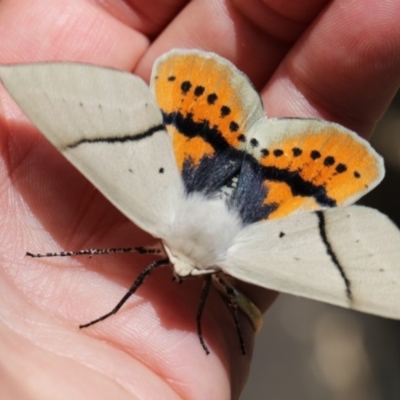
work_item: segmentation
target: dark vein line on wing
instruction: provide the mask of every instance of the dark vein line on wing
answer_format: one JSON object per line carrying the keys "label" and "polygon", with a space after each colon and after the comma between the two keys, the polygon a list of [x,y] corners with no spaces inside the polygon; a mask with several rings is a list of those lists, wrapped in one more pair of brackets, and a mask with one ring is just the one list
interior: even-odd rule
{"label": "dark vein line on wing", "polygon": [[347,298],[351,301],[353,297],[351,289],[351,283],[347,276],[343,267],[340,263],[328,239],[326,228],[326,223],[325,216],[323,211],[315,211],[318,218],[318,222],[319,232],[322,240],[326,248],[327,253],[330,257],[333,263],[338,270],[340,274],[344,281],[345,285]]}
{"label": "dark vein line on wing", "polygon": [[76,148],[82,144],[93,143],[120,143],[132,141],[138,141],[151,136],[158,131],[165,130],[164,125],[157,125],[141,133],[131,134],[126,135],[122,136],[97,137],[91,138],[83,138],[66,146],[65,149],[71,149]]}

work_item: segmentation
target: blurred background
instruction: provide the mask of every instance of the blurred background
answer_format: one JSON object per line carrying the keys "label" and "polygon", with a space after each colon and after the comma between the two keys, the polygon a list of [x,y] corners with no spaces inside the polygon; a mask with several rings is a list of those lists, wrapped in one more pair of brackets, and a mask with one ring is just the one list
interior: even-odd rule
{"label": "blurred background", "polygon": [[[240,400],[256,400],[260,399],[277,400],[312,400],[316,399],[331,400],[400,400],[400,322],[364,314],[316,302],[282,294],[264,318],[263,329],[257,337],[252,367],[247,385]],[[371,141],[374,148],[385,158],[386,176],[382,183],[358,203],[375,208],[386,214],[400,227],[400,93],[398,93],[386,115],[379,124]]]}

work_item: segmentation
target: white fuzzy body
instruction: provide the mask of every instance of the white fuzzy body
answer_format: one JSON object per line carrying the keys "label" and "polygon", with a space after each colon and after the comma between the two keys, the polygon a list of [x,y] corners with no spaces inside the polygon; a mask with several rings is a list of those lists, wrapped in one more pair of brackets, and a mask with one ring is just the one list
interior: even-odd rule
{"label": "white fuzzy body", "polygon": [[198,192],[183,198],[174,220],[166,234],[163,244],[174,268],[175,273],[180,277],[210,273],[219,269],[218,267],[225,258],[228,250],[237,234],[242,228],[240,217],[233,211],[228,209],[224,201],[220,199],[208,199]]}

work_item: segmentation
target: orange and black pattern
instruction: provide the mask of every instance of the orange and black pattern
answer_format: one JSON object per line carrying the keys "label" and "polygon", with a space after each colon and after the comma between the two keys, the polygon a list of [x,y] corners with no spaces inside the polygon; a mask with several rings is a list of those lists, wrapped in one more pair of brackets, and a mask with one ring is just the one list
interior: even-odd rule
{"label": "orange and black pattern", "polygon": [[[177,51],[158,61],[152,81],[153,90],[163,114],[165,124],[173,142],[175,157],[188,193],[198,191],[209,197],[224,197],[229,207],[238,211],[244,224],[252,223],[263,219],[280,218],[299,211],[309,211],[341,205],[364,190],[380,176],[380,167],[370,149],[359,139],[338,125],[315,120],[307,120],[313,129],[290,134],[283,131],[278,134],[269,132],[270,121],[265,118],[261,100],[248,79],[230,63],[218,57],[199,52]],[[283,119],[288,127],[298,128],[302,119]],[[252,129],[257,122],[258,129]]]}

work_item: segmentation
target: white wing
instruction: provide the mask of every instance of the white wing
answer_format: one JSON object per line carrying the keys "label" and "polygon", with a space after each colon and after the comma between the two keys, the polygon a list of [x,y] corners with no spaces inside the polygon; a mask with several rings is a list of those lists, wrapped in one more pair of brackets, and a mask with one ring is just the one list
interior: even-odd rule
{"label": "white wing", "polygon": [[238,235],[228,253],[222,269],[230,275],[241,280],[260,286],[383,316],[400,319],[400,231],[386,216],[373,209],[360,206],[352,206],[308,213],[302,213],[282,219],[257,223],[244,228]]}
{"label": "white wing", "polygon": [[82,64],[64,63],[43,63],[22,65],[0,66],[0,77],[6,89],[29,118],[62,153],[119,209],[138,225],[156,237],[163,237],[163,230],[173,219],[183,192],[182,182],[176,164],[170,139],[163,126],[162,115],[147,85],[139,78],[126,72]]}

